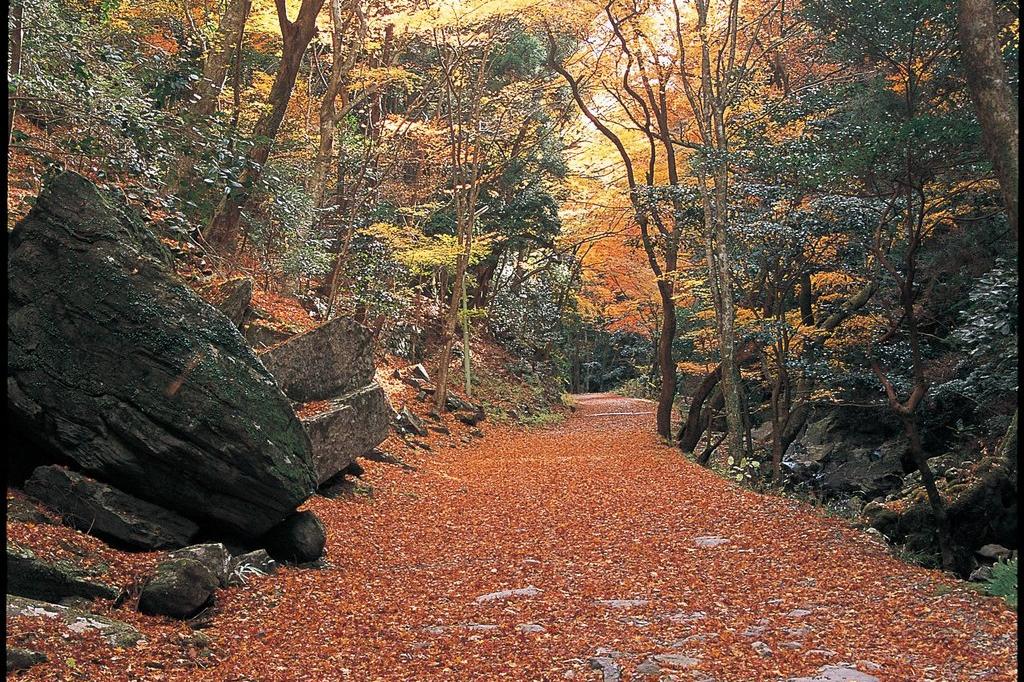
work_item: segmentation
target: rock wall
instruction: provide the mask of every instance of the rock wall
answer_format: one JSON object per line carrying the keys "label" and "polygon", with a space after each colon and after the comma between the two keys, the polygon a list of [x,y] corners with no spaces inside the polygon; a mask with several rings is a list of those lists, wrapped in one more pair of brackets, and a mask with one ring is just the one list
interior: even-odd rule
{"label": "rock wall", "polygon": [[814,490],[825,497],[842,496],[856,496],[864,500],[871,500],[897,489],[902,485],[905,468],[907,443],[898,424],[881,408],[832,407],[815,410],[797,439],[792,443],[784,455],[783,466],[791,482]]}

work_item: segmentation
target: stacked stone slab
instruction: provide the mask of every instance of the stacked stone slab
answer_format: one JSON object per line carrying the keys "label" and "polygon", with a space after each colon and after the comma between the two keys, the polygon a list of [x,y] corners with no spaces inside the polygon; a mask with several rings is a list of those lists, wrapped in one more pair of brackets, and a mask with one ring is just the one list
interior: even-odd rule
{"label": "stacked stone slab", "polygon": [[367,453],[384,440],[388,432],[391,410],[382,388],[375,382],[370,331],[349,318],[336,318],[310,331],[293,337],[287,341],[261,354],[260,358],[287,397],[299,405],[297,411],[312,445],[312,458],[318,484],[322,484],[346,468],[356,457]]}

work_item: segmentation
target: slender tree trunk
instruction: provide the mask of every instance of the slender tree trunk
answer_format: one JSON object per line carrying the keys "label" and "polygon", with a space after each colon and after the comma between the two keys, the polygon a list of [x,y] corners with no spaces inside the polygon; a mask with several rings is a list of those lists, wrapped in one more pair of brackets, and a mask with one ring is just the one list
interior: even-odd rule
{"label": "slender tree trunk", "polygon": [[[460,249],[456,262],[455,274],[443,327],[442,348],[437,375],[435,398],[435,409],[439,412],[443,409],[447,396],[450,365],[460,302],[465,294],[465,280],[473,245],[477,202],[481,186],[480,172],[484,157],[480,123],[480,112],[490,45],[485,46],[473,80],[468,84],[456,84],[454,74],[461,54],[455,52],[447,62],[448,54],[443,48],[442,34],[435,33],[435,45],[442,56],[441,65],[444,75],[444,96],[447,104],[449,151],[452,168],[452,189],[457,238]],[[467,346],[462,352],[470,352]],[[468,102],[462,99],[469,96]]]}
{"label": "slender tree trunk", "polygon": [[199,116],[209,116],[215,111],[218,97],[224,88],[234,48],[240,41],[251,8],[252,0],[229,0],[220,21],[216,37],[204,64],[203,73],[194,90],[192,111]]}
{"label": "slender tree trunk", "polygon": [[[346,89],[348,76],[356,62],[357,53],[360,49],[365,35],[365,17],[358,0],[343,6],[343,0],[329,0],[332,29],[331,37],[332,49],[331,71],[326,91],[321,100],[319,112],[319,147],[310,181],[311,193],[318,208],[325,208],[328,204],[327,190],[329,169],[334,156],[334,133],[338,122],[348,109],[349,104]],[[356,24],[355,38],[346,46],[346,32],[354,20]],[[340,95],[342,102],[342,110],[338,111],[337,102]],[[348,17],[342,11],[346,9],[350,9]]]}
{"label": "slender tree trunk", "polygon": [[[680,69],[685,92],[703,143],[715,156],[706,160],[711,166],[711,171],[699,173],[698,182],[704,213],[704,235],[712,296],[715,306],[717,332],[721,355],[722,385],[729,454],[738,459],[746,453],[749,440],[748,421],[745,414],[739,366],[736,362],[735,308],[730,256],[728,251],[729,191],[729,141],[726,123],[726,112],[732,92],[731,69],[723,70],[721,58],[728,52],[730,63],[734,56],[738,38],[739,16],[739,0],[730,0],[720,47],[712,45],[713,28],[709,24],[710,2],[696,1],[697,31],[700,41],[700,88],[695,90],[685,67]],[[677,38],[682,46],[683,38],[678,8],[675,4]]]}
{"label": "slender tree trunk", "polygon": [[[719,386],[722,376],[723,365],[719,364],[703,379],[691,401],[686,420],[680,433],[680,448],[687,453],[692,453],[703,434],[704,426],[701,419],[702,410],[705,402]],[[737,354],[735,363],[737,367],[747,363],[756,358],[760,348],[758,344],[748,342]]]}
{"label": "slender tree trunk", "polygon": [[815,322],[812,305],[813,299],[811,276],[808,271],[801,272],[801,287],[799,293],[799,303],[801,315],[801,324],[805,326],[813,326]]}
{"label": "slender tree trunk", "polygon": [[467,396],[472,397],[472,379],[471,360],[470,333],[471,335],[468,302],[464,276],[461,291],[462,313],[463,347],[463,357],[464,385]]}
{"label": "slender tree trunk", "polygon": [[703,451],[697,458],[697,462],[703,466],[707,465],[713,453],[726,437],[724,436],[714,443],[711,440],[712,426],[715,416],[720,413],[724,405],[724,395],[719,384],[712,395],[707,407],[702,414],[702,431],[708,434],[707,442]]}
{"label": "slender tree trunk", "polygon": [[901,401],[895,387],[876,360],[872,361],[871,368],[885,391],[890,408],[902,421],[908,440],[908,453],[912,462],[920,473],[936,526],[942,567],[947,570],[955,569],[950,528],[944,500],[938,490],[920,436],[918,411],[928,391],[928,385],[924,369],[924,359],[920,341],[915,303],[916,254],[921,244],[925,206],[923,193],[919,193],[919,208],[915,209],[912,186],[908,182],[905,187],[907,207],[904,220],[907,237],[906,249],[900,273],[888,260],[883,261],[897,281],[902,309],[902,322],[906,327],[910,353],[911,371],[911,391],[906,400]]}
{"label": "slender tree trunk", "polygon": [[951,530],[945,504],[937,488],[934,475],[927,461],[927,457],[923,450],[916,411],[901,416],[905,432],[908,438],[910,454],[921,474],[922,483],[929,501],[937,529],[937,539],[940,551],[941,565],[948,570],[952,570],[955,565],[951,540]]}
{"label": "slender tree trunk", "polygon": [[958,0],[957,7],[958,32],[971,98],[981,126],[984,146],[991,161],[1002,191],[1010,225],[1015,239],[1018,235],[1019,149],[1019,113],[1008,84],[1007,72],[1002,59],[998,28],[995,21],[995,6],[993,0]]}
{"label": "slender tree trunk", "polygon": [[671,439],[671,424],[674,402],[677,391],[676,365],[672,351],[672,345],[676,335],[677,323],[672,283],[661,281],[659,285],[663,308],[662,323],[658,346],[658,361],[661,377],[661,382],[657,412],[657,433],[665,439]]}
{"label": "slender tree trunk", "polygon": [[16,79],[20,76],[23,55],[24,35],[24,7],[23,0],[16,0],[9,5],[9,12],[12,30],[9,38],[10,50],[9,76],[13,76],[15,80],[14,92],[9,92],[8,105],[8,145],[12,144],[14,121],[17,111],[17,97],[19,90]]}
{"label": "slender tree trunk", "polygon": [[[193,89],[192,96],[191,114],[197,119],[206,119],[215,112],[218,99],[223,89],[234,54],[236,67],[236,79],[246,21],[251,9],[252,0],[230,0],[225,8],[212,49],[206,56],[202,76]],[[191,145],[185,145],[178,158],[169,184],[175,193],[181,193],[195,178],[195,161]],[[236,81],[236,105],[232,120],[236,123],[238,115],[238,85]]]}
{"label": "slender tree trunk", "polygon": [[722,218],[716,217],[712,228],[715,235],[709,256],[709,270],[716,283],[716,321],[720,350],[722,372],[721,379],[726,423],[728,434],[726,442],[730,455],[738,459],[746,454],[745,444],[747,429],[747,421],[744,416],[740,367],[736,360],[735,311],[732,280],[725,238],[725,227],[721,223]]}
{"label": "slender tree trunk", "polygon": [[445,315],[441,343],[441,353],[436,374],[435,408],[439,413],[444,407],[447,397],[450,367],[462,290],[464,285],[467,258],[463,259],[461,254],[457,262],[455,275],[447,310]]}
{"label": "slender tree trunk", "polygon": [[683,452],[689,453],[693,452],[703,432],[701,417],[704,404],[707,399],[718,386],[721,378],[722,367],[719,365],[704,378],[691,399],[686,421],[680,434],[680,447]]}

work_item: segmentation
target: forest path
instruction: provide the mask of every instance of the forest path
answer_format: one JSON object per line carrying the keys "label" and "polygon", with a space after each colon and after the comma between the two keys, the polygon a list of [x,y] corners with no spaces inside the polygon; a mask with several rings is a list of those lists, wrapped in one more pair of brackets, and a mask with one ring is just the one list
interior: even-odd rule
{"label": "forest path", "polygon": [[315,499],[310,505],[328,524],[328,569],[292,569],[225,595],[211,629],[221,662],[191,679],[246,680],[606,680],[625,679],[672,680],[1015,680],[1016,614],[996,599],[983,597],[939,573],[907,565],[888,555],[878,540],[795,501],[748,492],[684,459],[678,451],[659,442],[652,431],[653,403],[607,395],[578,396],[578,410],[560,426],[526,429],[487,426],[487,437],[472,447],[423,455],[416,472],[370,463],[367,474],[374,496],[342,500]]}

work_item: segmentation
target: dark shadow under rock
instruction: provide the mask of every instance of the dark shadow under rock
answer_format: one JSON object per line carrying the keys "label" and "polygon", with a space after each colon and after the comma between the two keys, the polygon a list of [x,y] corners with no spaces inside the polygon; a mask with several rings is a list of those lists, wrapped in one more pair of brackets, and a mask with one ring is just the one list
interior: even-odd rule
{"label": "dark shadow under rock", "polygon": [[37,468],[25,483],[26,492],[57,510],[66,522],[78,529],[125,546],[144,549],[159,549],[186,545],[199,529],[196,524],[176,513],[123,492],[111,486],[58,466],[46,466]]}

